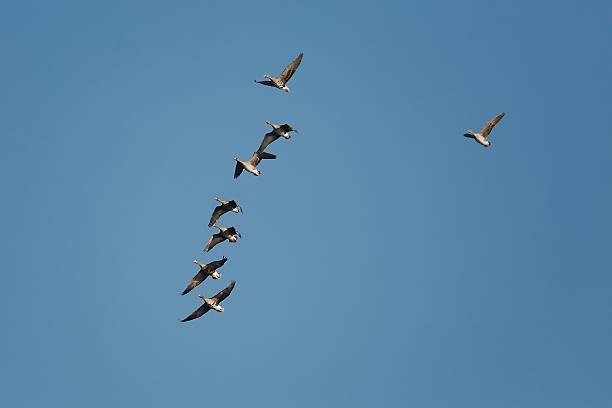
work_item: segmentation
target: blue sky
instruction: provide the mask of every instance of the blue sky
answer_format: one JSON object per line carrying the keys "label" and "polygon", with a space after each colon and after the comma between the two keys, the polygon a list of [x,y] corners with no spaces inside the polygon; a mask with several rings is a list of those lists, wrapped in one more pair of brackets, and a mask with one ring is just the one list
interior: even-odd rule
{"label": "blue sky", "polygon": [[[122,2],[115,4],[70,1],[46,2],[4,2],[0,15],[1,89],[2,257],[5,265],[1,300],[0,405],[14,407],[164,407],[180,405],[298,407],[316,406],[514,407],[600,407],[612,405],[611,237],[612,179],[612,56],[610,52],[612,5],[607,1],[319,2]],[[279,158],[261,164],[262,176],[232,179],[235,154],[247,159],[268,129],[265,119],[293,124],[301,132],[291,141],[279,140],[268,148]],[[206,225],[218,195],[239,200],[245,215],[227,214],[221,221],[239,228],[244,238],[236,245],[221,244],[206,255],[201,251],[212,231]],[[188,324],[178,322],[201,304],[195,294],[215,294],[233,278],[238,282],[223,314],[212,313]],[[196,271],[192,258],[208,261],[228,256],[221,281],[207,281],[186,297],[179,294]],[[252,83],[266,73],[276,74],[301,51],[306,55],[286,94]],[[468,127],[477,129],[501,110],[507,114],[492,134],[493,148],[485,149],[461,136]]]}

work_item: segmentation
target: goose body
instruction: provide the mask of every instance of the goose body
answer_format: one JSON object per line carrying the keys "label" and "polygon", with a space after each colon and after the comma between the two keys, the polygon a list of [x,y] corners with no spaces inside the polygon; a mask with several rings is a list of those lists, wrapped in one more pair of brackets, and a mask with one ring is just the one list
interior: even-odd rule
{"label": "goose body", "polygon": [[208,264],[202,264],[196,259],[192,262],[198,265],[200,269],[198,273],[193,277],[191,281],[187,286],[182,293],[183,296],[188,293],[200,284],[210,275],[213,279],[219,279],[223,276],[216,270],[223,266],[228,258],[224,257],[220,260],[214,261]]}
{"label": "goose body", "polygon": [[204,247],[204,251],[207,252],[211,250],[215,246],[223,241],[227,240],[231,243],[236,243],[241,235],[235,227],[225,227],[221,226],[213,225],[213,227],[218,228],[219,232],[212,235],[210,239]]}
{"label": "goose body", "polygon": [[485,147],[491,147],[492,143],[487,139],[493,129],[501,119],[505,116],[504,111],[489,121],[485,124],[483,128],[480,132],[475,132],[469,129],[464,135],[465,137],[474,139],[478,143]]}
{"label": "goose body", "polygon": [[235,179],[239,177],[244,170],[256,176],[260,176],[261,174],[260,170],[256,168],[263,159],[276,159],[276,155],[269,153],[261,151],[256,151],[250,159],[246,162],[241,160],[237,157],[233,158],[236,162],[234,174]]}
{"label": "goose body", "polygon": [[204,302],[201,306],[188,316],[180,321],[182,322],[186,322],[200,317],[212,309],[218,312],[224,312],[224,308],[219,304],[230,295],[235,286],[236,281],[231,281],[229,285],[211,298],[207,298],[201,295],[197,296]]}
{"label": "goose body", "polygon": [[214,210],[209,222],[208,226],[212,227],[220,217],[224,214],[228,212],[242,213],[242,209],[240,205],[234,200],[225,200],[221,198],[216,198],[214,199],[220,203]]}
{"label": "goose body", "polygon": [[277,140],[282,137],[288,140],[293,137],[288,132],[299,132],[288,124],[279,125],[267,120],[266,123],[272,127],[272,131],[265,135],[257,152],[264,152],[267,147],[273,142]]}
{"label": "goose body", "polygon": [[296,71],[299,66],[301,62],[303,57],[303,53],[300,53],[283,71],[279,76],[273,77],[269,75],[264,75],[265,81],[259,81],[255,80],[255,82],[260,83],[260,84],[277,88],[287,93],[289,92],[289,88],[286,85]]}

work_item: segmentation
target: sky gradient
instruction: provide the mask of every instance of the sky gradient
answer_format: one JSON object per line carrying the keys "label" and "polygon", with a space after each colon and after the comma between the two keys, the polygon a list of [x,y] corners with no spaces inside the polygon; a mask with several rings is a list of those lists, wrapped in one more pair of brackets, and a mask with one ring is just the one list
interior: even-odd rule
{"label": "sky gradient", "polygon": [[[5,266],[1,288],[0,407],[138,407],[201,406],[334,407],[411,406],[423,408],[612,407],[612,275],[612,114],[612,52],[612,4],[608,1],[521,1],[359,2],[277,2],[127,1],[114,4],[75,1],[3,3],[0,11],[1,97],[2,256]],[[300,132],[291,141],[279,140],[267,148],[279,158],[261,163],[261,178],[246,173],[233,181],[234,155],[247,159],[269,129],[264,120],[293,124]],[[206,255],[201,250],[213,231],[206,226],[217,196],[236,199],[244,208],[244,215],[226,214],[220,223],[237,226],[244,237],[236,245],[220,244]],[[233,279],[238,281],[221,314],[213,312],[187,324],[178,322],[201,304],[196,294],[215,294]],[[228,256],[221,281],[208,280],[187,296],[179,294],[197,270],[191,259],[209,261]],[[290,83],[290,94],[252,83],[266,74],[278,74],[301,50],[305,59]],[[507,114],[490,136],[494,145],[488,150],[461,136],[504,110]]]}

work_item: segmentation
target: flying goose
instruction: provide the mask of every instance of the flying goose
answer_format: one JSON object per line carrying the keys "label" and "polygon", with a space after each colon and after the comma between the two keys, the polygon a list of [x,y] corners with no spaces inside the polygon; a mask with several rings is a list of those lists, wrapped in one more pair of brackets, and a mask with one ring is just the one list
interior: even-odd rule
{"label": "flying goose", "polygon": [[204,264],[200,263],[196,258],[192,262],[198,265],[200,269],[198,273],[193,277],[191,281],[187,286],[182,293],[183,296],[188,293],[197,286],[201,283],[210,275],[213,279],[219,279],[223,276],[216,270],[223,266],[228,258],[224,257],[220,260],[214,261],[208,264]]}
{"label": "flying goose", "polygon": [[228,212],[242,213],[242,209],[240,205],[234,200],[226,200],[215,197],[215,200],[220,203],[214,210],[209,222],[208,226],[212,227],[220,217],[224,214]]}
{"label": "flying goose", "polygon": [[293,75],[299,66],[301,62],[303,57],[303,53],[300,53],[283,71],[279,76],[275,77],[268,75],[264,75],[265,81],[259,81],[255,80],[255,82],[265,85],[277,88],[287,93],[289,92],[289,88],[286,85]]}
{"label": "flying goose", "polygon": [[492,130],[499,121],[505,116],[504,111],[494,118],[486,123],[482,130],[476,133],[471,130],[471,129],[466,131],[468,132],[463,135],[466,137],[474,139],[480,144],[485,147],[490,147],[492,143],[487,139]]}
{"label": "flying goose", "polygon": [[288,140],[292,137],[289,133],[290,131],[299,132],[288,124],[279,125],[267,120],[266,123],[271,126],[273,130],[265,135],[257,152],[264,152],[267,147],[273,142],[282,137]]}
{"label": "flying goose", "polygon": [[186,322],[200,317],[212,309],[216,310],[218,312],[223,312],[224,308],[219,304],[228,297],[234,288],[235,284],[235,281],[231,281],[229,285],[221,291],[211,298],[206,298],[199,294],[198,297],[205,303],[196,310],[180,322]]}
{"label": "flying goose", "polygon": [[219,229],[219,233],[213,234],[210,239],[204,247],[204,251],[207,252],[211,250],[215,246],[223,241],[227,240],[231,243],[236,243],[241,235],[235,227],[231,227],[227,228],[222,226],[217,226],[216,224],[212,226]]}
{"label": "flying goose", "polygon": [[260,176],[261,172],[256,168],[262,159],[276,159],[276,155],[269,153],[256,151],[250,159],[246,162],[241,160],[237,157],[233,158],[237,162],[235,168],[234,175],[234,179],[238,178],[241,174],[243,169],[256,176]]}

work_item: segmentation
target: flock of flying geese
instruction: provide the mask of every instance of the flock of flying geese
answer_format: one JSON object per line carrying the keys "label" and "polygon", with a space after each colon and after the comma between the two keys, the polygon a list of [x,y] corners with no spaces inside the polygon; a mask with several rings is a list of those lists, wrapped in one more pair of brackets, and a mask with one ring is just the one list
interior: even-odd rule
{"label": "flock of flying geese", "polygon": [[[236,162],[234,173],[234,179],[238,178],[244,170],[256,176],[260,176],[261,172],[257,167],[262,160],[276,159],[276,155],[264,151],[269,145],[280,138],[291,139],[290,132],[298,131],[288,124],[277,125],[269,120],[265,122],[272,127],[271,131],[265,135],[259,147],[248,161],[244,161],[237,157],[233,157]],[[227,200],[220,198],[214,198],[219,204],[212,213],[208,226],[219,229],[218,233],[213,234],[205,246],[203,251],[208,252],[224,241],[236,243],[241,236],[239,231],[234,226],[228,227],[217,225],[219,218],[229,212],[242,213],[242,207],[234,200]],[[212,309],[218,312],[223,312],[224,308],[219,304],[231,294],[236,282],[232,280],[229,285],[215,295],[209,298],[199,295],[198,296],[204,303],[192,313],[181,321],[186,322],[200,317]],[[218,271],[226,262],[228,258],[224,258],[204,264],[196,259],[192,261],[200,268],[198,272],[184,290],[181,295],[187,294],[204,281],[209,276],[213,279],[220,279],[223,275]],[[296,71],[302,60],[304,54],[300,53],[283,71],[279,76],[273,77],[267,74],[264,81],[254,81],[261,84],[277,88],[285,92],[290,92],[286,84]]]}
{"label": "flock of flying geese", "polygon": [[[256,176],[260,176],[261,172],[257,167],[262,160],[276,159],[276,155],[264,151],[269,145],[280,138],[291,139],[290,132],[298,131],[288,124],[277,125],[269,120],[265,122],[272,127],[272,131],[266,134],[259,147],[248,161],[242,161],[239,157],[234,157],[236,164],[234,172],[234,179],[238,178],[244,170]],[[220,217],[229,212],[242,213],[242,207],[234,200],[225,200],[221,198],[214,198],[220,203],[214,210],[207,226],[216,228],[220,231],[213,235],[204,247],[204,251],[208,252],[216,246],[226,240],[235,244],[241,236],[238,230],[234,227],[224,227],[216,224]],[[219,304],[231,294],[236,282],[232,280],[228,286],[210,298],[198,295],[203,304],[192,313],[181,321],[186,322],[200,317],[212,309],[218,312],[223,312],[224,308]],[[213,279],[219,279],[223,276],[218,271],[226,262],[228,258],[224,258],[204,264],[196,259],[192,261],[199,267],[199,271],[183,291],[182,295],[187,294],[200,284],[209,276]],[[288,93],[289,89],[287,84],[299,66],[304,54],[300,53],[283,71],[279,76],[273,77],[269,75],[264,76],[265,80],[255,82],[264,85],[274,87]],[[494,118],[487,122],[479,133],[468,129],[463,136],[473,139],[483,147],[491,147],[492,144],[488,138],[492,130],[506,114],[502,112]]]}

